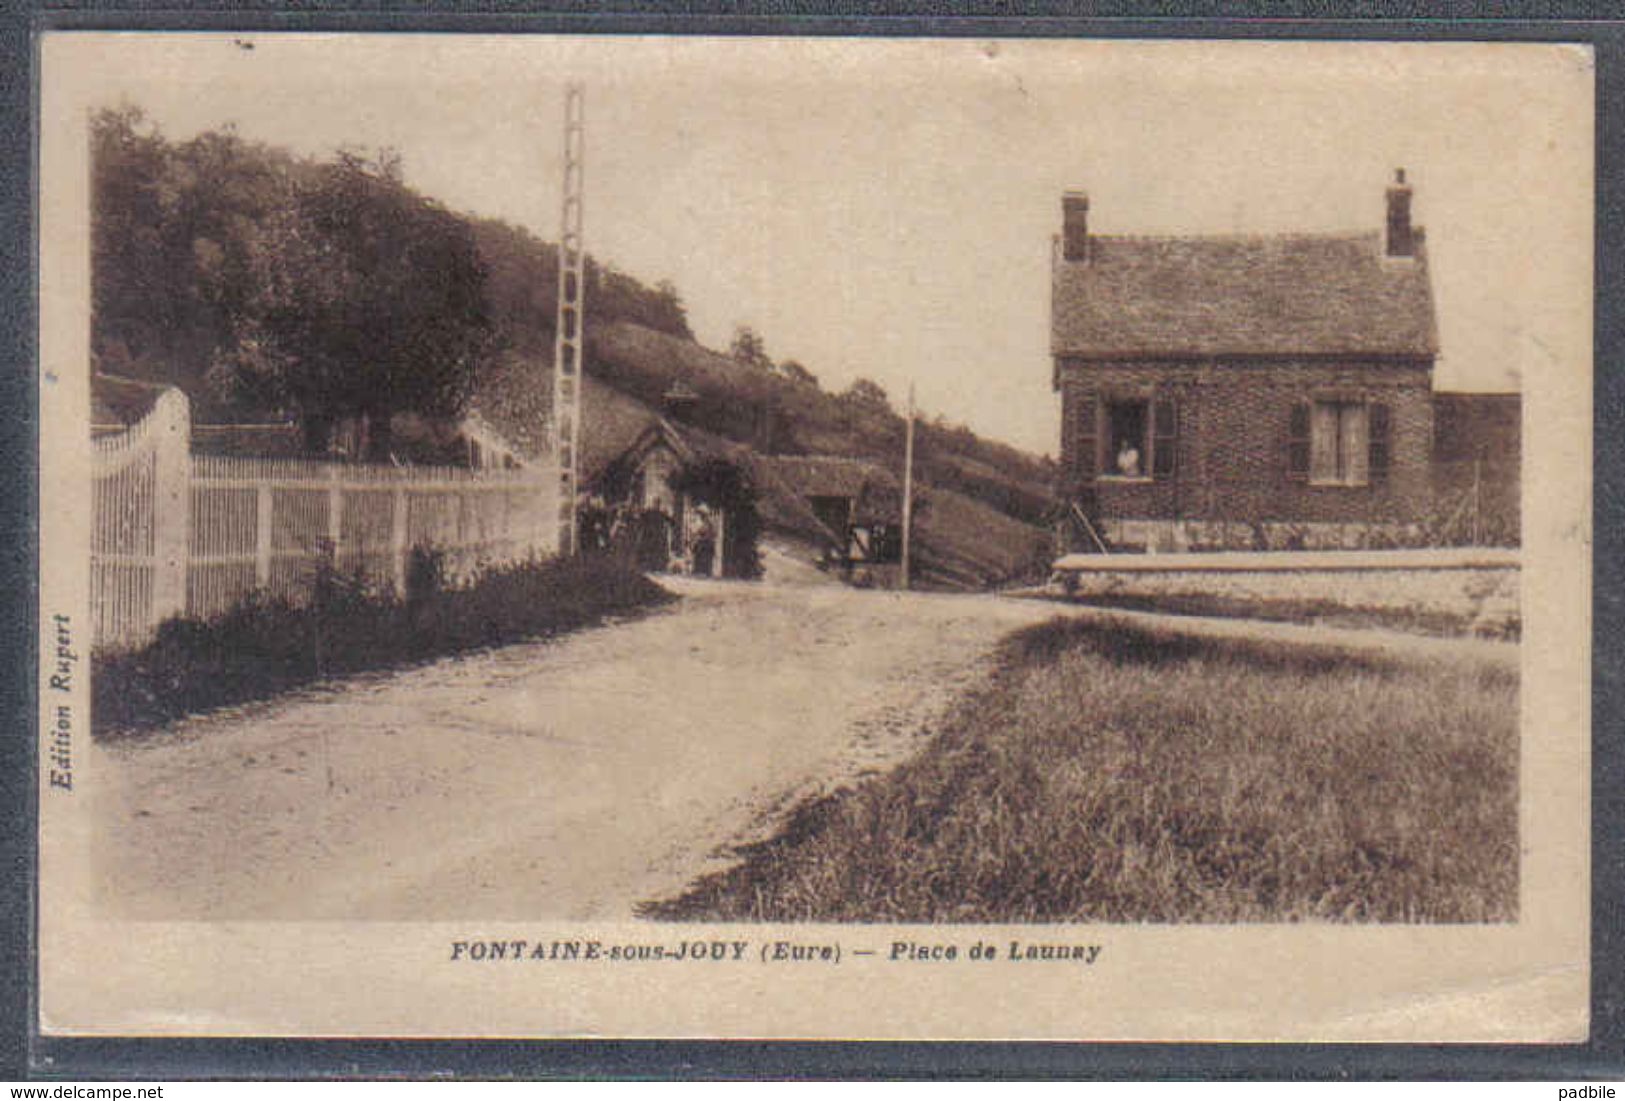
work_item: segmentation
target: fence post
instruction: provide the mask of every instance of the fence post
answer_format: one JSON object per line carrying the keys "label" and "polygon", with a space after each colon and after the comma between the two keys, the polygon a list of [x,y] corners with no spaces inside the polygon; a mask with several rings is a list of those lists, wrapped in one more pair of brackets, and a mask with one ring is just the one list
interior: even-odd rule
{"label": "fence post", "polygon": [[720,578],[725,577],[724,564],[724,550],[726,543],[726,508],[719,505],[716,511],[715,538],[715,547],[713,556],[711,577]]}
{"label": "fence post", "polygon": [[329,464],[329,485],[328,524],[327,537],[332,550],[334,566],[336,567],[340,550],[340,542],[342,530],[343,489],[341,484],[342,468],[339,464]]}
{"label": "fence post", "polygon": [[180,390],[168,389],[159,396],[154,408],[154,567],[150,627],[186,612],[187,568],[189,551],[191,488],[190,483],[190,424],[188,400]]}
{"label": "fence post", "polygon": [[456,511],[456,533],[454,537],[456,572],[459,583],[465,578],[471,559],[470,549],[473,543],[471,536],[471,495],[467,489],[454,483],[452,493],[457,506]]}
{"label": "fence post", "polygon": [[401,487],[395,490],[392,499],[391,561],[396,594],[402,599],[406,598],[408,546],[408,497],[405,489]]}
{"label": "fence post", "polygon": [[272,486],[261,484],[256,487],[256,547],[255,578],[256,588],[269,589],[273,546],[272,530],[274,497]]}

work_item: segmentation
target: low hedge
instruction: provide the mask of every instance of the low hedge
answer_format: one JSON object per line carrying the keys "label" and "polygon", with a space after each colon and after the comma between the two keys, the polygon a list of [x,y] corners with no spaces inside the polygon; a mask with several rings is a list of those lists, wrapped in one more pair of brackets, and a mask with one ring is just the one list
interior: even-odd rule
{"label": "low hedge", "polygon": [[611,615],[662,604],[675,597],[629,566],[608,556],[550,560],[483,569],[466,587],[445,586],[438,557],[429,551],[415,553],[404,598],[331,574],[318,578],[312,603],[303,607],[255,593],[225,613],[207,621],[177,618],[161,624],[153,641],[138,651],[96,656],[93,669],[93,734],[103,738],[140,732],[208,709],[260,699],[325,678],[410,664],[460,652],[549,636],[593,624]]}

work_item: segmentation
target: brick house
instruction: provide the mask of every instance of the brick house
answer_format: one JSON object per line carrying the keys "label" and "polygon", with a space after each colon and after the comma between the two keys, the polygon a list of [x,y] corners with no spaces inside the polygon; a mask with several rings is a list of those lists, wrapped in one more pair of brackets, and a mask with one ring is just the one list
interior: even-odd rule
{"label": "brick house", "polygon": [[1062,399],[1061,491],[1073,525],[1069,543],[1088,550],[1097,532],[1110,545],[1156,549],[1357,545],[1417,530],[1432,509],[1433,371],[1438,342],[1424,233],[1410,222],[1411,192],[1401,171],[1387,193],[1387,226],[1367,232],[1155,237],[1091,235],[1086,195],[1070,192],[1062,198],[1063,226],[1054,258],[1052,317],[1053,384]]}

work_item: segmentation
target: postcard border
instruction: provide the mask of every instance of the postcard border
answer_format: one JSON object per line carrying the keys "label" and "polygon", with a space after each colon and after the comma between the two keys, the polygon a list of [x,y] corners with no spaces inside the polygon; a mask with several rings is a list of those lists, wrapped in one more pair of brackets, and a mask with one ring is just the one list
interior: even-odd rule
{"label": "postcard border", "polygon": [[[0,823],[0,867],[26,870],[28,892],[6,892],[0,906],[0,973],[7,977],[0,1000],[0,1074],[22,1078],[310,1078],[445,1073],[470,1077],[621,1078],[958,1078],[970,1076],[1064,1078],[1180,1077],[1272,1079],[1291,1074],[1322,1078],[1586,1078],[1618,1076],[1624,1067],[1625,937],[1613,902],[1624,894],[1625,732],[1605,719],[1625,713],[1620,661],[1625,615],[1625,378],[1604,368],[1625,356],[1625,106],[1625,68],[1625,24],[1349,22],[1238,25],[1228,21],[1076,20],[1034,11],[1018,17],[945,19],[938,14],[878,18],[807,9],[800,16],[678,16],[642,3],[637,14],[595,17],[576,10],[483,18],[445,12],[410,17],[332,10],[303,14],[194,12],[182,17],[101,8],[73,13],[7,12],[4,30],[6,69],[36,76],[0,85],[9,156],[0,160],[0,228],[11,255],[33,257],[38,31],[61,28],[508,31],[992,35],[1436,40],[1585,42],[1597,47],[1597,152],[1594,386],[1594,614],[1592,792],[1592,1039],[1585,1045],[1338,1045],[914,1042],[585,1041],[104,1039],[41,1037],[34,1010],[35,739],[6,738],[0,762],[0,800],[28,811]],[[0,644],[11,655],[4,698],[14,731],[33,730],[38,446],[33,265],[0,274],[0,345],[13,353],[4,380],[0,449],[20,475],[0,489],[0,519],[8,534],[4,572],[14,594],[27,594],[26,614],[6,620]]]}

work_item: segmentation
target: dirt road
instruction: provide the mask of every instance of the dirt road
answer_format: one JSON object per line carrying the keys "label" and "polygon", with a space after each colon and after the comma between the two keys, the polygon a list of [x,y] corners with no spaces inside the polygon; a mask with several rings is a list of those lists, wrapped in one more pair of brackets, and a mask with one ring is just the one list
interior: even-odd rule
{"label": "dirt road", "polygon": [[766,834],[800,798],[902,760],[916,748],[921,731],[982,671],[998,639],[1016,628],[1065,613],[1179,624],[1181,630],[1516,661],[1516,646],[1225,620],[1178,619],[998,597],[862,592],[840,587],[670,581],[684,599],[649,616],[543,643],[527,644],[373,676],[179,724],[159,735],[106,749],[99,851],[108,909],[135,918],[381,919],[616,919],[630,916],[636,903],[674,894],[701,873],[724,866],[729,845]]}
{"label": "dirt road", "polygon": [[907,756],[920,730],[980,668],[1002,634],[1056,614],[1055,605],[991,598],[681,581],[682,601],[651,616],[550,642],[515,646],[365,679],[179,725],[151,740],[115,746],[106,754],[110,787],[100,848],[109,907],[132,918],[423,919],[626,918],[637,902],[673,893],[715,864],[718,847],[769,827],[797,798]]}

